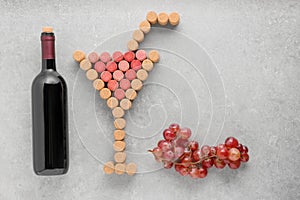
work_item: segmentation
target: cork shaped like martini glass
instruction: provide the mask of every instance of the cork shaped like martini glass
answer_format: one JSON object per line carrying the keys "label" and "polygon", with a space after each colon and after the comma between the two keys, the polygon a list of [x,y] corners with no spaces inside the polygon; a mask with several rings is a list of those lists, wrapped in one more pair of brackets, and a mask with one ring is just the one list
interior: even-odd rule
{"label": "cork shaped like martini glass", "polygon": [[145,35],[149,33],[151,29],[151,25],[158,24],[162,26],[169,24],[173,26],[178,25],[180,19],[179,14],[175,12],[168,14],[164,13],[164,12],[157,14],[153,11],[147,13],[146,19],[139,24],[139,28],[133,32],[132,37],[127,44],[128,51],[124,53],[120,51],[116,51],[111,54],[107,52],[100,53],[94,52],[87,54],[80,50],[76,50],[73,54],[74,60],[79,63],[80,68],[85,71],[87,80],[93,81],[93,87],[98,91],[101,99],[105,100],[108,107],[109,107],[114,118],[113,124],[115,129],[113,134],[114,138],[113,148],[115,152],[114,157],[114,161],[109,161],[104,164],[103,171],[107,174],[112,174],[123,175],[121,174],[134,175],[137,171],[137,166],[134,162],[126,163],[126,144],[125,140],[126,134],[125,128],[126,128],[125,112],[131,108],[134,100],[137,98],[138,93],[143,87],[143,82],[147,80],[150,72],[153,68],[155,63],[159,61],[160,56],[158,51],[152,50],[147,53],[145,50],[139,49],[139,44],[144,41]]}

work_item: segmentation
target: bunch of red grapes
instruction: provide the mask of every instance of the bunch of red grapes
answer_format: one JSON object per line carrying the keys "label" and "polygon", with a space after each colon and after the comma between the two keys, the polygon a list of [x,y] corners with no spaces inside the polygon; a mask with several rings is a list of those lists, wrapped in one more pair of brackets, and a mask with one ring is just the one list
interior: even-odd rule
{"label": "bunch of red grapes", "polygon": [[181,175],[184,176],[189,175],[193,178],[203,178],[207,176],[208,169],[214,166],[217,168],[221,169],[228,165],[232,169],[236,169],[240,167],[241,162],[247,162],[249,159],[248,150],[247,146],[240,144],[237,139],[233,137],[229,137],[226,139],[224,144],[220,144],[217,146],[211,146],[205,145],[200,148],[197,141],[188,141],[191,136],[191,130],[188,128],[182,128],[177,124],[171,124],[168,129],[165,129],[163,133],[164,139],[159,141],[157,147],[148,151],[152,152],[156,160],[163,163],[165,169],[169,169],[174,166],[175,170]]}

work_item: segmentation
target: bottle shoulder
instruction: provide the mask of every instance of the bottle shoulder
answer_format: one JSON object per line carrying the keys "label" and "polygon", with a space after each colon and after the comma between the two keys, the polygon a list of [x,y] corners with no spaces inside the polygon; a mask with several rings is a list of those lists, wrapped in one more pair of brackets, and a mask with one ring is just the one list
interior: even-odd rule
{"label": "bottle shoulder", "polygon": [[46,71],[41,71],[35,78],[32,83],[33,85],[38,84],[59,84],[66,85],[65,81],[61,75],[56,71],[52,70],[44,70]]}

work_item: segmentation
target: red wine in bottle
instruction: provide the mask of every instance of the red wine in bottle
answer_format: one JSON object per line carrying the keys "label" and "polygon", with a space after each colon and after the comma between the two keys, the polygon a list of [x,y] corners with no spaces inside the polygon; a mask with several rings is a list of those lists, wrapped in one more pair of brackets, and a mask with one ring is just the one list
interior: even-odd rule
{"label": "red wine in bottle", "polygon": [[56,71],[55,58],[55,37],[52,28],[44,28],[41,34],[42,60],[42,70],[35,78],[32,84],[32,101],[33,145],[33,162],[34,170],[37,175],[56,175],[65,174],[68,170],[69,163],[68,148],[68,127],[67,104],[67,88],[66,83],[61,75]]}

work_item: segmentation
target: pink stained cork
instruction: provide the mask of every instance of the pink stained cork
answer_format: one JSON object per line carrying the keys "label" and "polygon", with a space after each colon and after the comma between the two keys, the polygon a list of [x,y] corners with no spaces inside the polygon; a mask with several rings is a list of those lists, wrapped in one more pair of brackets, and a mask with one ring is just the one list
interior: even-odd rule
{"label": "pink stained cork", "polygon": [[132,80],[136,78],[136,72],[132,69],[128,69],[130,70],[126,71],[125,76],[128,80]]}
{"label": "pink stained cork", "polygon": [[141,69],[142,64],[140,60],[134,60],[129,64],[131,65],[131,69],[132,69],[136,71],[140,69]]}
{"label": "pink stained cork", "polygon": [[116,70],[115,72],[114,70],[113,76],[114,80],[120,81],[121,80],[124,78],[124,73],[120,70]]}
{"label": "pink stained cork", "polygon": [[138,50],[135,55],[138,60],[142,61],[146,59],[147,57],[146,51],[144,50]]}
{"label": "pink stained cork", "polygon": [[126,52],[124,55],[124,59],[129,62],[132,62],[130,61],[134,60],[135,56],[134,52],[130,51]]}
{"label": "pink stained cork", "polygon": [[100,76],[103,81],[106,82],[107,82],[112,79],[112,74],[111,73],[107,71],[103,71]]}
{"label": "pink stained cork", "polygon": [[105,65],[103,62],[99,61],[95,63],[94,68],[98,73],[102,73],[101,72],[105,71],[106,66]]}
{"label": "pink stained cork", "polygon": [[105,63],[109,62],[111,59],[111,57],[109,53],[108,52],[104,52],[100,54],[100,60]]}
{"label": "pink stained cork", "polygon": [[89,61],[92,63],[96,63],[99,59],[99,57],[97,53],[95,52],[91,52],[88,56]]}
{"label": "pink stained cork", "polygon": [[125,60],[123,60],[118,63],[118,67],[121,71],[126,72],[129,68],[129,63]]}
{"label": "pink stained cork", "polygon": [[125,93],[124,90],[120,89],[116,89],[114,92],[114,96],[119,100],[123,99],[125,97]]}
{"label": "pink stained cork", "polygon": [[124,90],[126,90],[130,88],[131,86],[131,84],[129,80],[127,79],[122,79],[120,82],[120,88]]}
{"label": "pink stained cork", "polygon": [[111,91],[114,91],[118,88],[119,84],[116,80],[109,80],[107,86]]}
{"label": "pink stained cork", "polygon": [[117,66],[116,62],[112,61],[109,61],[106,65],[106,67],[107,71],[112,72],[116,71],[118,67]]}
{"label": "pink stained cork", "polygon": [[123,53],[119,51],[115,51],[112,56],[114,61],[117,62],[121,62],[119,61],[123,60]]}

